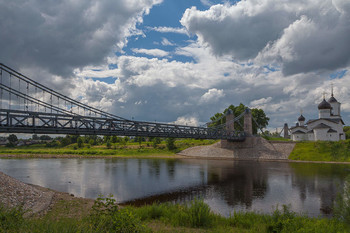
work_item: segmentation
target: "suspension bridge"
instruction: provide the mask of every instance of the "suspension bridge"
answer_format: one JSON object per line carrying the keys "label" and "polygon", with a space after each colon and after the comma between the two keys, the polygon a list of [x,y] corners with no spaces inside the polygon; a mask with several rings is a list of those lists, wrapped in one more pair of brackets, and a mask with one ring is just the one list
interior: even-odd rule
{"label": "suspension bridge", "polygon": [[80,102],[43,85],[5,65],[0,63],[0,133],[54,134],[102,135],[134,136],[157,137],[191,138],[202,139],[220,139],[239,142],[245,140],[247,134],[243,131],[238,131],[229,126],[236,122],[238,122],[243,115],[233,118],[225,123],[212,127],[213,122],[209,122],[204,126],[198,127],[183,125],[130,120],[115,115]]}

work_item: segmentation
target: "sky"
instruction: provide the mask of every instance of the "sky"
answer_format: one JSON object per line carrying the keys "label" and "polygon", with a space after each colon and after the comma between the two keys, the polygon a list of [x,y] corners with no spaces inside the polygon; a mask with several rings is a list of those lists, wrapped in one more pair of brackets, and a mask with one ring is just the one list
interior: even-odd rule
{"label": "sky", "polygon": [[59,1],[25,0],[8,1],[0,0],[0,62],[47,86],[82,102],[128,119],[198,125],[208,122],[210,117],[229,106],[243,104],[250,107],[263,109],[270,119],[268,129],[282,128],[284,123],[294,125],[302,110],[306,120],[318,118],[317,106],[322,100],[323,92],[329,99],[333,83],[335,97],[341,104],[342,116],[347,126],[350,121],[350,0],[248,0],[244,1],[194,0],[66,0]]}

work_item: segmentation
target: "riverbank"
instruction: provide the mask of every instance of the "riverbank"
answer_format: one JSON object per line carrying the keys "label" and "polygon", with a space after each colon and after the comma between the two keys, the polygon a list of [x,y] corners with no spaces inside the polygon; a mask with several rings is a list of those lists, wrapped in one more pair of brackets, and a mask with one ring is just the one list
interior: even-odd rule
{"label": "riverbank", "polygon": [[270,161],[275,160],[288,160],[288,157],[293,150],[296,143],[288,141],[269,141],[263,138],[259,137],[247,137],[244,142],[228,142],[223,140],[211,145],[191,147],[184,150],[178,153],[180,155],[189,156],[199,158],[207,158],[214,159],[221,158],[225,159],[242,160],[266,160]]}
{"label": "riverbank", "polygon": [[181,139],[175,141],[171,149],[169,147],[166,142],[163,141],[156,145],[151,142],[142,142],[138,143],[132,142],[127,142],[123,141],[123,144],[117,143],[108,143],[97,145],[83,144],[79,147],[77,143],[74,143],[67,146],[51,146],[51,143],[45,143],[32,145],[11,147],[0,146],[0,157],[6,157],[11,158],[15,157],[22,158],[110,158],[119,157],[136,158],[143,157],[155,158],[164,157],[175,158],[180,157],[176,153],[190,147],[205,145],[209,145],[214,143],[217,141],[211,140]]}
{"label": "riverbank", "polygon": [[57,204],[62,201],[67,202],[79,202],[80,207],[84,207],[83,209],[89,210],[94,202],[94,200],[83,198],[74,197],[74,195],[66,193],[60,192],[36,185],[24,183],[16,179],[5,174],[0,171],[0,204],[10,209],[20,207],[24,212],[24,217],[38,217],[46,215],[50,211],[57,208]]}
{"label": "riverbank", "polygon": [[[27,200],[36,199],[33,206],[40,204],[47,207],[30,215],[24,215],[20,209],[4,208],[0,205],[0,213],[1,219],[0,232],[117,232],[296,232],[346,232],[350,230],[347,224],[335,219],[319,218],[312,218],[292,212],[286,205],[270,214],[263,214],[251,212],[238,212],[229,217],[223,217],[212,212],[207,204],[199,200],[192,201],[186,205],[165,203],[161,204],[157,203],[150,205],[139,207],[128,206],[118,207],[111,198],[102,198],[95,200],[74,197],[66,193],[62,193],[37,186],[28,185],[0,173],[0,180],[9,180],[0,190],[0,200],[11,198],[13,201],[17,201],[19,206],[25,204]],[[47,191],[53,194],[45,201],[39,201],[38,196],[43,196]],[[27,193],[20,190],[32,189],[32,192]],[[13,193],[5,197],[4,192]],[[24,208],[28,211],[32,208]]]}
{"label": "riverbank", "polygon": [[295,147],[289,156],[290,161],[291,160],[301,161],[316,162],[339,163],[350,163],[350,139],[346,140],[333,142],[331,141],[323,141],[309,142],[311,141],[303,142],[297,142]]}
{"label": "riverbank", "polygon": [[176,149],[172,150],[167,149],[165,144],[161,144],[154,147],[148,143],[144,142],[138,145],[134,143],[121,146],[113,143],[109,148],[105,145],[77,148],[75,144],[65,147],[46,148],[45,144],[11,148],[5,147],[0,147],[0,158],[98,158],[158,158],[181,159],[205,159],[228,160],[248,160],[271,161],[287,162],[308,163],[331,163],[346,164],[350,163],[350,140],[335,142],[301,142],[283,141],[267,140],[260,138],[260,144],[251,148],[243,148],[229,149],[221,147],[221,142],[210,140],[199,140],[189,139],[176,141]]}

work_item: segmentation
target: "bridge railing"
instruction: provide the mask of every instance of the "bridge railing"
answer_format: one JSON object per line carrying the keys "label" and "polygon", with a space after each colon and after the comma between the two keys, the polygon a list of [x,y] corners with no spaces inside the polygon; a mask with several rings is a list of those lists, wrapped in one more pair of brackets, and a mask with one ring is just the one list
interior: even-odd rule
{"label": "bridge railing", "polygon": [[205,139],[227,139],[239,141],[246,139],[244,132],[233,132],[229,135],[225,129],[208,128],[167,124],[148,122],[123,120],[117,119],[98,117],[89,117],[83,116],[52,113],[35,112],[16,110],[8,110],[0,109],[0,133],[25,133],[48,134],[62,134],[99,135],[139,136],[156,137],[192,138]]}
{"label": "bridge railing", "polygon": [[199,127],[160,123],[128,120],[92,107],[74,100],[51,89],[0,63],[0,133],[26,133],[49,134],[75,134],[88,135],[92,134],[107,135],[141,136],[160,137],[196,138],[211,139],[221,139],[244,140],[244,132],[227,132],[225,126],[209,127]]}

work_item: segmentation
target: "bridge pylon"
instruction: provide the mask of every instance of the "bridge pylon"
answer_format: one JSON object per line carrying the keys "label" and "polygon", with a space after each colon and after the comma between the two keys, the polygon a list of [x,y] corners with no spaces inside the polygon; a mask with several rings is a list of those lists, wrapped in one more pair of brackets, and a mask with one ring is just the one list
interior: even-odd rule
{"label": "bridge pylon", "polygon": [[250,109],[248,108],[245,109],[244,118],[244,131],[245,133],[248,137],[253,135],[252,120],[252,113]]}
{"label": "bridge pylon", "polygon": [[[236,148],[250,148],[255,146],[258,142],[258,138],[254,137],[253,134],[253,127],[252,121],[253,119],[251,110],[248,107],[240,116],[244,117],[244,121],[243,128],[245,136],[246,136],[244,142],[235,142],[231,140],[221,140],[221,148],[233,149]],[[234,131],[234,126],[235,118],[233,113],[230,109],[226,114],[226,129],[228,134]]]}
{"label": "bridge pylon", "polygon": [[228,134],[233,133],[234,131],[234,117],[235,119],[233,111],[230,109],[229,108],[226,114],[226,130]]}

